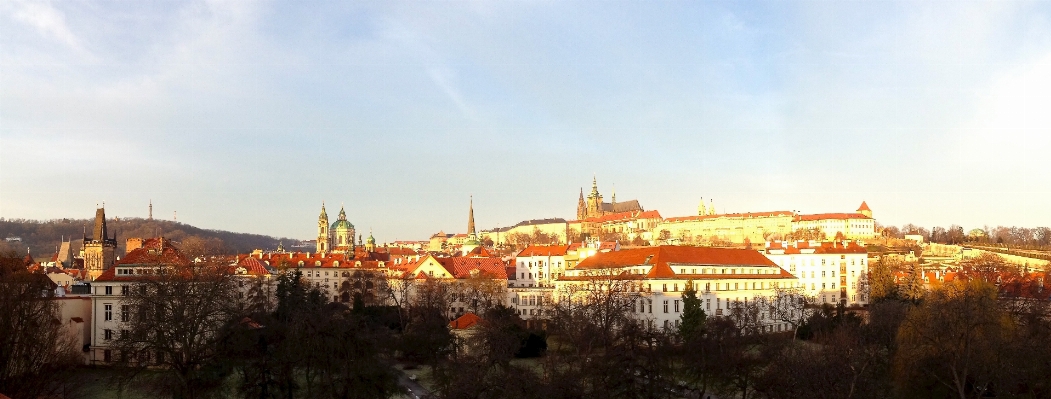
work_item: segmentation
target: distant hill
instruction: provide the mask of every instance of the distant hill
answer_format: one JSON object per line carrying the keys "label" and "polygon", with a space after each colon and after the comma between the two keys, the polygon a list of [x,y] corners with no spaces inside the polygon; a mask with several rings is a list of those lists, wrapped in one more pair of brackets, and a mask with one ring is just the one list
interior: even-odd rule
{"label": "distant hill", "polygon": [[[289,250],[298,240],[277,238],[264,235],[232,232],[219,230],[202,229],[190,225],[166,220],[149,220],[141,218],[107,219],[107,226],[111,236],[116,232],[118,244],[118,254],[123,254],[127,238],[164,236],[178,242],[193,236],[208,240],[222,240],[222,251],[228,254],[246,253],[256,249],[276,249],[281,240]],[[25,253],[27,245],[35,258],[49,257],[54,254],[64,236],[67,240],[72,236],[74,243],[74,251],[78,251],[86,231],[90,236],[94,219],[59,219],[43,221],[19,219],[0,219],[0,247]],[[14,236],[22,241],[13,241]]]}

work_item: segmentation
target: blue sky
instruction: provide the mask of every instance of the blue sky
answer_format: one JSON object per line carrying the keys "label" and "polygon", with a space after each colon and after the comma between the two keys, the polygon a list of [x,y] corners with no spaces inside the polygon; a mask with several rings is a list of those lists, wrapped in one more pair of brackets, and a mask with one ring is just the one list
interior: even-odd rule
{"label": "blue sky", "polygon": [[436,231],[465,231],[468,196],[474,194],[478,226],[488,228],[541,217],[574,217],[577,193],[597,174],[604,195],[616,183],[618,200],[634,199],[667,217],[694,214],[699,198],[713,198],[720,212],[795,210],[806,212],[851,212],[865,199],[883,224],[1051,226],[1051,2],[891,1],[656,2],[622,1],[531,2],[153,1],[0,1],[0,216],[10,218],[91,217],[94,205],[104,201],[111,216],[144,216],[152,198],[156,215],[204,227],[311,239],[321,200],[333,216],[342,202],[359,230],[373,228],[378,240],[421,239]]}

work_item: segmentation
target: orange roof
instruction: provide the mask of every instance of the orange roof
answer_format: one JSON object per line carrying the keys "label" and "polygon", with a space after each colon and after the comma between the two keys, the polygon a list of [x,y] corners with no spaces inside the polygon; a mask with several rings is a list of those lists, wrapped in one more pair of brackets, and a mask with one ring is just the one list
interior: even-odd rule
{"label": "orange roof", "polygon": [[806,221],[829,220],[865,219],[873,219],[860,213],[825,213],[823,214],[801,215],[797,215],[795,219],[797,221]]}
{"label": "orange roof", "polygon": [[634,211],[614,213],[585,219],[584,222],[597,223],[612,222],[639,219],[661,219],[661,216],[658,211],[653,210],[651,211],[646,211],[642,212]]}
{"label": "orange roof", "polygon": [[262,262],[256,258],[248,256],[242,259],[237,263],[237,267],[242,267],[246,270],[246,274],[255,276],[259,276],[266,275],[270,274],[268,269],[266,265]]}
{"label": "orange roof", "polygon": [[532,245],[520,251],[517,257],[540,256],[565,256],[570,246],[564,245]]}
{"label": "orange roof", "polygon": [[801,241],[794,243],[785,243],[778,241],[770,244],[769,250],[774,250],[783,249],[785,254],[800,254],[802,249],[814,249],[813,253],[822,254],[858,254],[867,253],[867,249],[856,242],[851,241],[845,244],[837,241],[828,241],[822,242],[816,247],[811,248],[809,241]]}
{"label": "orange roof", "polygon": [[471,327],[475,325],[481,321],[481,318],[473,313],[469,312],[454,320],[449,323],[449,327],[452,329],[466,329]]}
{"label": "orange roof", "polygon": [[871,211],[871,210],[865,201],[863,201],[859,208],[858,207],[857,212],[867,211]]}
{"label": "orange roof", "polygon": [[[778,267],[770,260],[756,250],[682,246],[664,246],[637,248],[611,252],[600,253],[587,258],[579,263],[574,269],[596,269],[619,268],[643,265],[653,265],[647,277],[676,277],[669,264],[755,266]],[[768,278],[771,275],[759,275]],[[717,275],[725,278],[727,275]]]}
{"label": "orange roof", "polygon": [[471,272],[475,270],[482,274],[499,279],[506,279],[506,265],[500,258],[472,258],[457,257],[453,258],[435,258],[454,278],[466,278],[471,277]]}

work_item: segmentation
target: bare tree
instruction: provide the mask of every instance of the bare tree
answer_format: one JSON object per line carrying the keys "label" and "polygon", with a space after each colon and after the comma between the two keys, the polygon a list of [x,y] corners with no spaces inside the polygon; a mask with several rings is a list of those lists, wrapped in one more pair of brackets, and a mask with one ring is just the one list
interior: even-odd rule
{"label": "bare tree", "polygon": [[71,387],[73,380],[64,380],[66,371],[76,366],[82,359],[74,340],[76,336],[66,329],[66,322],[60,319],[58,304],[53,297],[53,284],[46,276],[22,271],[0,276],[0,393],[13,397],[39,398],[64,396]]}
{"label": "bare tree", "polygon": [[803,325],[810,316],[813,307],[817,301],[816,296],[806,294],[804,289],[796,287],[779,287],[774,289],[773,295],[764,299],[763,304],[768,308],[764,310],[769,312],[769,318],[777,322],[789,324],[793,330],[793,337],[798,336],[799,327]]}
{"label": "bare tree", "polygon": [[127,369],[129,378],[134,378],[138,372],[154,365],[168,371],[151,380],[156,390],[173,394],[178,397],[194,398],[207,396],[222,385],[222,377],[204,370],[214,365],[217,360],[225,326],[239,314],[236,304],[237,287],[226,266],[211,264],[169,265],[160,264],[155,266],[159,272],[137,281],[122,302],[131,314],[121,325],[121,331],[114,345],[118,353],[119,364]]}

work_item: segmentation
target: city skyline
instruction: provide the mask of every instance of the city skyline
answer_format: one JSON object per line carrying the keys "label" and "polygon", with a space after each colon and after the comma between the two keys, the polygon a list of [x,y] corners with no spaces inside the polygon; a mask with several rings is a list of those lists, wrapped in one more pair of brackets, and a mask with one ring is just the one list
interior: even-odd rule
{"label": "city skyline", "polygon": [[573,219],[578,192],[595,176],[605,196],[616,183],[618,198],[634,199],[667,217],[692,215],[701,198],[714,199],[720,213],[795,210],[805,213],[850,212],[865,200],[883,225],[1041,226],[1049,223],[1051,124],[1051,14],[1047,2],[867,3],[764,2],[750,3],[668,3],[658,8],[631,3],[495,3],[316,3],[209,2],[131,4],[15,1],[0,6],[0,218],[86,218],[105,200],[108,216],[145,217],[151,199],[155,216],[201,227],[309,239],[321,204],[345,204],[349,219],[362,231],[373,227],[379,240],[423,239],[438,231],[465,231],[468,197],[473,195],[478,226],[486,229],[549,216]]}

